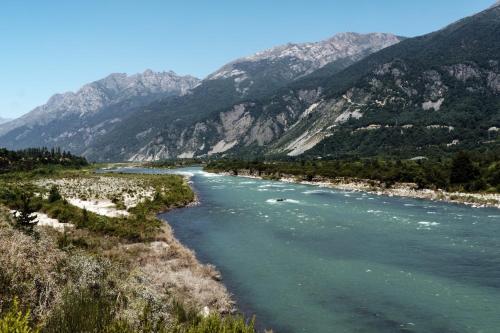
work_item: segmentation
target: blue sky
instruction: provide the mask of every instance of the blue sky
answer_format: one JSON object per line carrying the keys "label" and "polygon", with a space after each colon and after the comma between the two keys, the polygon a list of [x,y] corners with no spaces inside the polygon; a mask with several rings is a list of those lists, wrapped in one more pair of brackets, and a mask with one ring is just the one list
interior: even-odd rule
{"label": "blue sky", "polygon": [[322,40],[340,32],[389,32],[406,36],[416,36],[438,29],[462,17],[473,14],[491,5],[495,0],[322,0],[152,0],[23,0],[1,0],[0,12],[0,117],[16,117],[45,102],[53,93],[77,90],[83,84],[99,79],[113,72],[137,73],[149,68],[155,70],[173,70],[180,74],[191,74],[201,78],[233,59],[284,43]]}

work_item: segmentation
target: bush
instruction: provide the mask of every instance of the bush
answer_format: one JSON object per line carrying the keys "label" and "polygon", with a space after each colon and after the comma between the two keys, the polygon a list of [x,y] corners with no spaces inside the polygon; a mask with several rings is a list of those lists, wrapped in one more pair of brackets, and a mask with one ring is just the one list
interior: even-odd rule
{"label": "bush", "polygon": [[173,311],[177,322],[176,326],[172,329],[171,333],[218,333],[222,332],[227,333],[255,333],[255,317],[250,321],[245,321],[244,316],[229,316],[223,317],[217,313],[204,317],[200,316],[197,312],[190,309],[186,309],[181,303],[175,302],[173,304]]}
{"label": "bush", "polygon": [[255,333],[256,331],[254,325],[254,319],[248,322],[241,316],[235,316],[221,317],[218,313],[207,317],[203,318],[184,327],[178,328],[173,332],[178,333],[218,333],[222,332],[227,333]]}
{"label": "bush", "polygon": [[30,322],[30,312],[28,311],[24,312],[19,309],[19,304],[17,299],[14,299],[13,303],[9,311],[4,315],[0,319],[0,333],[36,333],[39,331],[36,329],[32,329],[29,324]]}
{"label": "bush", "polygon": [[43,320],[48,314],[52,306],[56,303],[60,296],[60,285],[66,284],[66,274],[62,269],[66,264],[66,254],[55,247],[54,243],[42,229],[39,240],[12,229],[5,228],[0,230],[0,299],[7,300],[18,297],[23,306],[30,309],[32,316],[35,321]]}
{"label": "bush", "polygon": [[48,200],[51,203],[53,203],[62,199],[62,197],[57,187],[57,186],[54,185],[50,188]]}
{"label": "bush", "polygon": [[98,290],[92,291],[86,289],[81,291],[67,292],[63,297],[63,303],[54,313],[49,320],[42,332],[51,333],[96,332],[94,333],[105,332],[108,327],[114,326],[114,322],[116,305],[114,301]]}

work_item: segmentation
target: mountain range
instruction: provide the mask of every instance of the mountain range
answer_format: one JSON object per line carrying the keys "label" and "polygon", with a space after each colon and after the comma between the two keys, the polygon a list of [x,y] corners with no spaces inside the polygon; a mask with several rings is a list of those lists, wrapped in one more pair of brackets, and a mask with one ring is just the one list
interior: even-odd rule
{"label": "mountain range", "polygon": [[5,123],[10,121],[12,119],[4,118],[0,117],[0,124]]}
{"label": "mountain range", "polygon": [[12,148],[20,148],[40,146],[60,147],[80,154],[98,138],[109,131],[126,117],[138,108],[143,107],[154,101],[172,96],[181,96],[186,94],[199,83],[199,79],[189,76],[180,77],[173,72],[156,73],[147,69],[144,73],[128,76],[124,74],[112,74],[101,80],[85,85],[76,92],[69,92],[52,96],[46,104],[36,108],[28,114],[0,126],[0,144]]}
{"label": "mountain range", "polygon": [[181,77],[172,72],[156,73],[149,71],[137,75],[113,74],[104,79],[84,86],[78,92],[52,96],[48,102],[20,118],[0,125],[0,145],[13,149],[31,146],[58,146],[98,161],[145,161],[169,158],[185,158],[207,156],[306,156],[313,157],[394,154],[411,156],[454,149],[483,148],[495,145],[500,125],[500,7],[498,3],[488,9],[454,23],[440,30],[420,37],[408,38],[379,33],[370,34],[342,33],[322,42],[284,45],[233,61],[202,80],[187,76]]}

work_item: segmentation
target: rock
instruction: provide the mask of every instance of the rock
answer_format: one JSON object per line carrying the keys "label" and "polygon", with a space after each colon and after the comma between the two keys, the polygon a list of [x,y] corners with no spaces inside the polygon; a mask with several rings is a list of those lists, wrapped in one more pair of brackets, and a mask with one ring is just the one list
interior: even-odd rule
{"label": "rock", "polygon": [[200,315],[204,318],[207,318],[210,314],[210,310],[208,306],[206,306],[200,311]]}

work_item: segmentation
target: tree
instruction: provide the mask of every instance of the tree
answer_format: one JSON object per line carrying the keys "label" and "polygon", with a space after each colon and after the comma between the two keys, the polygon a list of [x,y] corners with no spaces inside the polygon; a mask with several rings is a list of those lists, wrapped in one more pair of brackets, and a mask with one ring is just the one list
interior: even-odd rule
{"label": "tree", "polygon": [[51,203],[61,200],[62,198],[56,185],[54,185],[50,188],[48,200]]}
{"label": "tree", "polygon": [[462,151],[457,154],[453,159],[452,164],[450,175],[450,184],[465,184],[477,180],[479,175],[479,171],[474,165],[469,155]]}
{"label": "tree", "polygon": [[27,192],[22,192],[20,195],[20,199],[19,208],[17,213],[15,217],[16,221],[15,228],[20,230],[26,233],[32,235],[34,226],[38,223],[36,220],[36,216],[34,215],[35,211],[32,205],[32,194]]}

